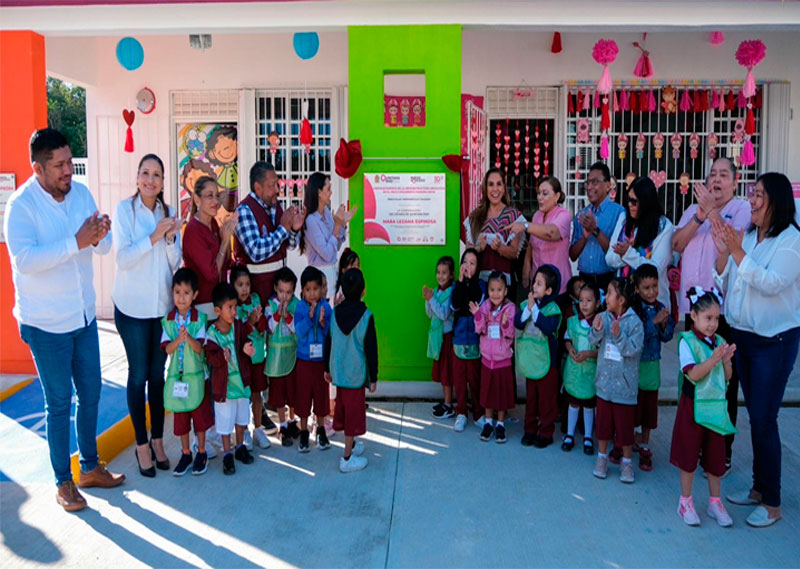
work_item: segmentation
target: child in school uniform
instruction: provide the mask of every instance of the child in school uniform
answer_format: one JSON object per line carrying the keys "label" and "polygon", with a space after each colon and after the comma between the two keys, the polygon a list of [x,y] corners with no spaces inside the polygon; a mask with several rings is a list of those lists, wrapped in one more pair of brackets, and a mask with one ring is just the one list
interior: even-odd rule
{"label": "child in school uniform", "polygon": [[297,357],[295,379],[295,412],[300,418],[300,438],[298,448],[299,452],[304,453],[309,451],[309,431],[308,418],[311,414],[312,408],[316,419],[316,445],[321,450],[327,450],[330,446],[325,428],[325,419],[329,413],[329,388],[324,376],[323,348],[325,339],[329,332],[332,310],[328,302],[321,294],[324,275],[321,270],[309,265],[301,275],[301,292],[302,298],[297,305],[294,322],[297,336]]}
{"label": "child in school uniform", "polygon": [[[206,432],[214,423],[210,385],[205,376],[203,344],[206,337],[207,317],[191,306],[198,293],[198,277],[190,268],[181,268],[173,275],[172,284],[174,307],[162,320],[161,348],[168,354],[167,375],[164,390],[165,409],[174,413],[174,434],[181,439],[182,455],[173,472],[174,476],[181,476],[190,471],[197,476],[207,471]],[[193,425],[198,441],[198,451],[193,459],[190,447],[190,432]]]}
{"label": "child in school uniform", "polygon": [[250,272],[245,265],[236,265],[231,269],[229,280],[237,292],[237,320],[248,323],[252,330],[249,337],[255,349],[255,353],[250,362],[246,364],[250,366],[252,415],[254,425],[252,439],[248,428],[245,432],[245,445],[251,449],[254,441],[260,448],[265,449],[270,447],[270,442],[265,432],[262,428],[263,406],[262,395],[269,385],[264,370],[264,365],[266,349],[266,338],[265,333],[267,324],[264,316],[260,297],[256,292],[252,292]]}
{"label": "child in school uniform", "polygon": [[268,405],[276,409],[279,417],[281,445],[285,447],[293,446],[293,440],[299,437],[300,431],[294,420],[287,424],[286,407],[294,408],[296,376],[297,337],[295,327],[295,313],[298,301],[294,294],[297,282],[297,278],[293,271],[287,267],[282,267],[276,274],[274,285],[275,294],[269,299],[266,315],[268,326],[268,341],[265,370],[269,380]]}
{"label": "child in school uniform", "polygon": [[634,425],[638,391],[639,362],[644,339],[643,324],[633,309],[635,291],[633,284],[629,279],[614,279],[609,283],[606,298],[607,311],[596,315],[588,338],[590,343],[598,346],[598,358],[595,384],[597,396],[596,425],[598,444],[598,454],[593,472],[594,476],[603,479],[607,477],[608,465],[608,446],[613,436],[615,445],[623,448],[620,481],[629,484],[634,482],[634,472],[632,462],[632,448],[634,441]]}
{"label": "child in school uniform", "polygon": [[516,371],[526,378],[526,396],[525,431],[522,440],[523,446],[534,446],[544,448],[552,444],[558,410],[559,367],[557,357],[557,337],[561,319],[561,311],[557,303],[558,293],[560,289],[560,273],[555,266],[548,264],[539,267],[532,280],[531,289],[527,300],[523,302],[515,320],[516,329],[524,331],[516,340]]}
{"label": "child in school uniform", "polygon": [[364,455],[364,444],[354,438],[367,433],[365,390],[375,393],[378,377],[378,360],[377,339],[373,315],[362,300],[365,288],[363,275],[359,269],[350,269],[342,275],[341,283],[344,300],[335,307],[330,329],[324,348],[325,379],[337,387],[337,397],[334,415],[334,428],[338,431],[344,431],[345,437],[344,453],[339,462],[339,472],[346,473],[361,470],[367,466],[367,459]]}
{"label": "child in school uniform", "polygon": [[475,330],[475,321],[469,306],[473,303],[479,305],[485,300],[485,285],[478,277],[478,251],[473,248],[467,248],[462,255],[459,271],[459,278],[454,284],[451,296],[451,307],[453,311],[453,357],[451,361],[452,366],[453,386],[456,402],[456,418],[454,428],[456,432],[464,431],[467,421],[468,404],[471,405],[473,420],[478,429],[482,431],[485,422],[484,411],[480,404],[480,378],[481,368],[480,339]]}
{"label": "child in school uniform", "polygon": [[433,416],[438,419],[447,419],[456,415],[452,404],[453,390],[453,376],[452,369],[453,349],[453,312],[451,304],[451,298],[453,289],[454,259],[449,256],[444,256],[438,260],[436,268],[436,277],[438,286],[435,290],[423,285],[423,296],[425,303],[426,315],[431,319],[431,323],[428,334],[427,357],[433,359],[432,380],[441,384],[443,391],[443,401],[433,407]]}
{"label": "child in school uniform", "polygon": [[639,266],[635,271],[633,277],[637,297],[636,310],[643,324],[644,332],[644,341],[639,370],[639,386],[635,425],[642,428],[639,450],[639,469],[650,472],[653,468],[652,453],[649,445],[651,430],[657,428],[658,408],[658,395],[661,382],[661,344],[669,342],[673,337],[675,322],[670,316],[668,308],[658,301],[659,285],[658,270],[655,265],[647,263]]}
{"label": "child in school uniform", "polygon": [[[482,304],[470,303],[470,309],[475,319],[475,331],[480,337],[481,367],[480,388],[480,401],[485,410],[484,412],[485,422],[479,438],[486,443],[494,433],[496,443],[503,444],[507,441],[504,421],[506,412],[514,407],[514,372],[512,364],[512,347],[515,335],[514,324],[516,309],[514,304],[507,299],[507,287],[505,275],[498,271],[492,271],[487,282],[487,298]],[[497,425],[493,426],[493,411],[498,413]]]}
{"label": "child in school uniform", "polygon": [[594,283],[587,283],[582,286],[579,295],[578,313],[568,319],[564,339],[567,355],[564,366],[563,377],[564,389],[568,403],[567,418],[567,432],[562,438],[562,450],[568,452],[574,448],[575,432],[581,410],[583,411],[584,437],[583,451],[587,455],[594,455],[594,447],[592,434],[596,403],[595,379],[597,366],[597,349],[589,341],[589,335],[592,323],[601,305],[600,291]]}
{"label": "child in school uniform", "polygon": [[[208,363],[211,368],[212,389],[216,429],[222,438],[223,448],[223,474],[230,475],[235,473],[234,458],[245,464],[251,464],[255,461],[244,444],[244,433],[250,422],[250,366],[245,362],[256,353],[252,343],[248,337],[250,330],[249,325],[236,320],[237,296],[236,290],[228,283],[223,282],[216,285],[212,291],[212,301],[217,320],[208,328],[204,347]],[[235,431],[236,449],[232,452],[231,436]]]}
{"label": "child in school uniform", "polygon": [[670,455],[670,462],[680,469],[681,494],[677,512],[686,524],[693,526],[701,525],[693,503],[692,490],[694,474],[699,461],[707,474],[710,497],[706,514],[723,527],[730,527],[733,523],[720,498],[721,480],[726,471],[725,463],[726,453],[725,435],[736,433],[727,410],[726,392],[732,373],[731,361],[737,345],[729,345],[716,333],[721,310],[721,298],[716,290],[705,291],[700,287],[691,287],[687,293],[690,303],[691,330],[678,335],[678,347],[681,370],[679,379],[680,397],[674,425]]}

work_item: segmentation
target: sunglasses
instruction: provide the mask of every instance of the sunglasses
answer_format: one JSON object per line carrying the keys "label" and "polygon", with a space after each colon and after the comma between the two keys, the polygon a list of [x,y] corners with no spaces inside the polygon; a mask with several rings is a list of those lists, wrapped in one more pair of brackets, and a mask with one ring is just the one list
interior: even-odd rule
{"label": "sunglasses", "polygon": [[638,199],[632,198],[628,198],[628,202],[629,204],[634,206],[638,205],[639,202]]}

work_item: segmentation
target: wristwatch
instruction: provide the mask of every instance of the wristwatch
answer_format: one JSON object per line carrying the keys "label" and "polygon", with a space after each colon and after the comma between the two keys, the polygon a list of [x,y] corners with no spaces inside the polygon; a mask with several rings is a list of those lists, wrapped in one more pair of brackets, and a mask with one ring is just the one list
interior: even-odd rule
{"label": "wristwatch", "polygon": [[592,237],[593,235],[596,239],[599,236],[600,232],[600,231],[599,227],[596,227],[592,232]]}
{"label": "wristwatch", "polygon": [[526,233],[528,232],[528,229],[530,225],[530,223],[526,221],[523,225]]}
{"label": "wristwatch", "polygon": [[695,212],[693,215],[693,220],[700,225],[704,224],[704,220],[701,220],[697,214]]}

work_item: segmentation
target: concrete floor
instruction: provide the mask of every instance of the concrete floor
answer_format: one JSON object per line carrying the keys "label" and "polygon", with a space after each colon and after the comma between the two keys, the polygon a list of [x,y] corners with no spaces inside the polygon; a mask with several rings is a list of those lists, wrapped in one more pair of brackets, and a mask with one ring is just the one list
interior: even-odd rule
{"label": "concrete floor", "polygon": [[[55,504],[52,482],[0,482],[0,558],[5,567],[243,567],[798,567],[800,543],[800,408],[783,408],[779,417],[784,440],[783,468],[784,519],[770,529],[754,530],[743,523],[750,507],[728,506],[735,524],[731,529],[719,528],[704,512],[708,494],[706,481],[698,474],[694,495],[704,525],[690,529],[677,517],[678,471],[667,463],[674,407],[661,407],[660,427],[653,436],[655,471],[648,473],[638,471],[635,485],[622,485],[613,466],[606,481],[592,477],[593,458],[579,452],[563,453],[557,444],[543,450],[520,446],[521,422],[509,423],[509,442],[505,445],[481,442],[472,424],[464,433],[454,433],[451,421],[433,421],[428,403],[371,402],[366,442],[369,467],[358,473],[342,475],[337,470],[342,438],[336,434],[333,449],[301,455],[293,448],[281,448],[273,438],[273,448],[258,452],[255,465],[238,465],[236,476],[223,478],[220,459],[211,460],[205,476],[176,478],[161,470],[155,480],[139,477],[131,447],[110,464],[111,469],[129,475],[125,485],[112,490],[92,489],[85,491],[91,509],[68,515]],[[751,457],[746,410],[741,411],[732,472],[723,482],[723,493],[748,488]],[[174,463],[179,451],[176,438],[167,436],[167,450]]]}

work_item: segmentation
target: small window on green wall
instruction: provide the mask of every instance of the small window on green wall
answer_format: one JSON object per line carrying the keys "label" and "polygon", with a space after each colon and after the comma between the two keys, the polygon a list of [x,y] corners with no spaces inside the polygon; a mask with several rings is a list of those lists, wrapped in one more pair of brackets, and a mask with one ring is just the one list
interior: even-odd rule
{"label": "small window on green wall", "polygon": [[395,72],[385,71],[384,76],[384,123],[386,127],[424,127],[426,123],[425,75],[422,71],[399,71]]}

